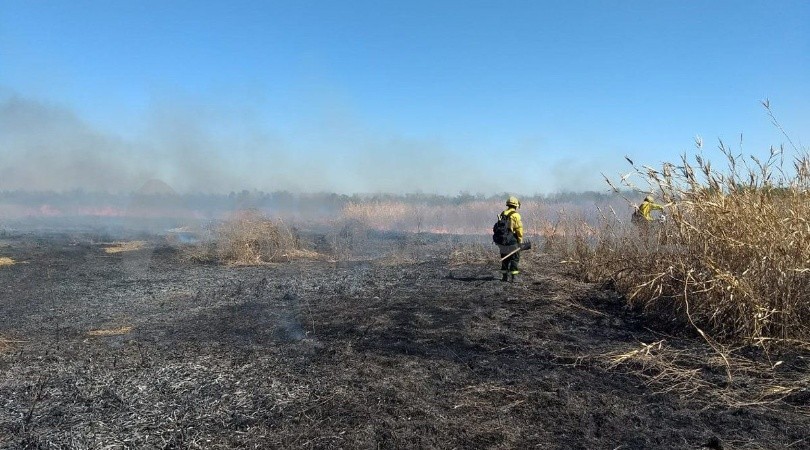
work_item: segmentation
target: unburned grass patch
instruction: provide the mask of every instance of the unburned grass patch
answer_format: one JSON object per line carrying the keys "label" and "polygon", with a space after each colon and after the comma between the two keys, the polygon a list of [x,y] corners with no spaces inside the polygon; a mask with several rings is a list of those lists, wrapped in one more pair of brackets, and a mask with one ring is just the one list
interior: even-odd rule
{"label": "unburned grass patch", "polygon": [[[772,148],[767,158],[745,157],[735,154],[721,142],[720,149],[727,159],[726,167],[719,170],[698,153],[692,162],[685,154],[677,164],[665,163],[659,168],[633,166],[633,172],[621,178],[626,187],[638,190],[639,199],[651,192],[665,207],[666,222],[631,224],[629,210],[625,217],[613,211],[605,211],[600,225],[589,235],[581,230],[565,238],[561,248],[567,261],[578,275],[589,281],[608,281],[624,294],[630,305],[669,321],[676,320],[692,329],[719,351],[717,340],[728,343],[743,341],[757,345],[805,345],[810,339],[810,225],[810,156],[806,149],[794,148],[793,167],[785,165],[784,150]],[[634,185],[632,174],[648,185],[643,188]]]}
{"label": "unburned grass patch", "polygon": [[810,213],[810,196],[805,191],[774,195],[770,189],[731,190],[725,192],[700,190],[665,195],[670,204],[668,223],[635,227],[614,216],[607,218],[595,236],[576,235],[568,241],[566,261],[585,281],[608,281],[627,297],[629,304],[657,316],[669,316],[690,325],[703,335],[705,330],[725,340],[743,339],[753,342],[806,342],[810,337],[810,269],[807,264],[810,259],[810,233],[802,217]]}
{"label": "unburned grass patch", "polygon": [[20,342],[22,341],[9,339],[1,335],[0,336],[0,354],[9,351],[14,345],[15,344]]}
{"label": "unburned grass patch", "polygon": [[198,241],[191,244],[181,246],[186,259],[196,262],[207,263],[219,263],[237,265],[251,265],[314,257],[315,253],[302,248],[300,239],[295,230],[279,220],[273,220],[256,210],[238,211],[227,219],[212,226],[202,234]]}
{"label": "unburned grass patch", "polygon": [[15,260],[9,257],[0,257],[0,267],[9,266],[16,264]]}
{"label": "unburned grass patch", "polygon": [[147,242],[143,241],[123,241],[109,244],[105,244],[104,248],[104,252],[108,254],[116,254],[120,253],[136,251],[141,250],[147,247]]}
{"label": "unburned grass patch", "polygon": [[128,334],[133,330],[133,326],[122,326],[116,328],[98,329],[94,329],[87,332],[87,336],[99,337],[112,336],[116,336]]}

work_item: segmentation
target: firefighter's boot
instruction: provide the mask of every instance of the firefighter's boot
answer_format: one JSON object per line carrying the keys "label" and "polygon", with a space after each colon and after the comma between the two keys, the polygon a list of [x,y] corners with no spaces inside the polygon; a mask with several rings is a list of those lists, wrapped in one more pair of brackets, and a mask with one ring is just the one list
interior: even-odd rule
{"label": "firefighter's boot", "polygon": [[502,276],[501,282],[505,282],[509,281],[509,277],[508,273],[504,272]]}

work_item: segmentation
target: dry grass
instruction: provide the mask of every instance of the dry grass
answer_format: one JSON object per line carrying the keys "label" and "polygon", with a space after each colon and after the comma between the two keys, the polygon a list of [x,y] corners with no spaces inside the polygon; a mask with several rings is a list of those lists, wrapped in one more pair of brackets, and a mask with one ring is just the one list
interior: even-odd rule
{"label": "dry grass", "polygon": [[330,227],[331,231],[326,235],[325,240],[331,254],[337,260],[349,260],[363,253],[363,251],[369,244],[369,240],[368,236],[370,231],[368,224],[359,219],[351,218],[341,218],[330,223]]}
{"label": "dry grass", "polygon": [[122,327],[107,329],[97,329],[88,331],[87,334],[89,336],[99,337],[110,336],[114,336],[127,334],[131,332],[133,328],[132,326],[120,326]]}
{"label": "dry grass", "polygon": [[[369,229],[418,233],[426,232],[430,233],[468,235],[490,235],[498,214],[506,208],[503,200],[478,200],[455,204],[441,204],[411,203],[392,200],[348,203],[341,212],[342,221],[358,221]],[[553,233],[561,211],[572,211],[580,215],[586,215],[591,207],[586,203],[552,204],[541,201],[525,200],[520,209],[524,224],[524,231],[527,235],[544,236],[548,233]]]}
{"label": "dry grass", "polygon": [[4,353],[8,351],[12,348],[13,344],[20,342],[15,340],[8,339],[2,336],[0,336],[0,354]]}
{"label": "dry grass", "polygon": [[119,253],[135,251],[143,249],[147,247],[147,242],[143,241],[126,241],[122,242],[117,242],[110,244],[106,245],[104,248],[105,253],[110,254],[115,254]]}
{"label": "dry grass", "polygon": [[[692,327],[719,351],[720,347],[704,330],[723,340],[744,340],[755,343],[806,345],[810,337],[810,221],[810,158],[806,150],[794,147],[793,165],[789,166],[784,161],[784,149],[772,149],[766,160],[736,155],[721,142],[720,147],[728,165],[720,172],[698,153],[693,163],[684,156],[679,164],[664,163],[660,169],[633,166],[633,172],[621,178],[625,186],[639,190],[639,198],[651,191],[666,204],[667,223],[645,227],[629,225],[629,212],[625,218],[612,212],[605,212],[600,227],[590,235],[582,230],[556,242],[576,271],[589,280],[611,280],[632,304],[652,313],[679,318]],[[648,184],[643,189],[630,182],[632,174]]]}
{"label": "dry grass", "polygon": [[313,257],[314,253],[302,249],[298,238],[294,231],[280,221],[269,219],[258,210],[245,210],[236,213],[226,220],[211,229],[200,242],[182,247],[188,259],[199,262],[235,264],[236,265],[250,265],[286,261],[292,259]]}
{"label": "dry grass", "polygon": [[9,257],[0,257],[0,267],[6,266],[10,266],[16,264],[15,260]]}
{"label": "dry grass", "polygon": [[288,228],[279,221],[272,221],[256,211],[243,211],[236,214],[220,225],[217,231],[217,247],[219,259],[236,264],[251,264],[276,261],[280,258],[285,250],[295,247],[295,238]]}
{"label": "dry grass", "polygon": [[686,352],[675,350],[666,345],[666,340],[660,340],[649,344],[641,343],[639,347],[625,352],[615,352],[603,356],[610,370],[615,370],[622,367],[630,370],[646,379],[648,383],[661,386],[668,391],[672,390],[687,394],[693,394],[697,391],[710,385],[701,376],[702,369],[690,359],[694,357]]}
{"label": "dry grass", "polygon": [[[802,414],[810,414],[810,407],[797,400],[810,389],[810,377],[801,372],[780,370],[783,361],[756,361],[734,354],[719,356],[708,346],[705,351],[677,350],[664,339],[650,343],[641,343],[635,348],[594,356],[607,370],[622,370],[636,374],[659,393],[668,392],[691,398],[707,397],[706,401],[712,404],[721,404],[737,408],[786,402],[796,405],[796,411]],[[733,368],[733,380],[718,375],[728,370],[729,366]]]}
{"label": "dry grass", "polygon": [[454,246],[450,252],[449,263],[452,267],[472,265],[478,264],[481,265],[487,265],[493,267],[500,267],[498,248],[493,244],[486,244],[479,242],[466,242]]}

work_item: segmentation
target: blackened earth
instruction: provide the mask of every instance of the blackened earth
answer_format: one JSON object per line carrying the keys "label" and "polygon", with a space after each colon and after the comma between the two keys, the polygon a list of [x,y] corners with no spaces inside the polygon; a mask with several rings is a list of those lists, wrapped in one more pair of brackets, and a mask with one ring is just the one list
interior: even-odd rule
{"label": "blackened earth", "polygon": [[[180,252],[155,238],[145,249],[108,255],[96,236],[76,234],[18,235],[0,239],[0,255],[15,258],[17,264],[0,268],[0,335],[7,341],[0,353],[0,448],[521,448],[578,449],[809,448],[810,427],[806,390],[772,400],[764,396],[750,402],[725,401],[768,374],[738,373],[730,384],[721,365],[698,366],[699,379],[691,384],[676,375],[656,382],[650,368],[611,364],[615,357],[659,341],[689,354],[706,354],[705,342],[689,334],[666,330],[621,307],[621,298],[603,286],[581,283],[566,274],[555,258],[537,251],[524,255],[522,281],[502,284],[493,265],[447,259],[456,239],[438,237],[395,243],[396,237],[377,236],[364,257],[298,261],[250,267],[199,264],[187,260]],[[778,367],[794,379],[806,378],[808,355],[795,352]]]}

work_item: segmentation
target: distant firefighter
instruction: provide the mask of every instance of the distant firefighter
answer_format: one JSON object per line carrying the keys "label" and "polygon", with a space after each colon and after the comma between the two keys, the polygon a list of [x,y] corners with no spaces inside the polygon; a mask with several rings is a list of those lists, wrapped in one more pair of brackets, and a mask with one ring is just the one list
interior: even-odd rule
{"label": "distant firefighter", "polygon": [[500,213],[497,221],[493,228],[493,240],[499,247],[502,260],[501,263],[502,281],[509,281],[511,275],[511,281],[515,281],[519,271],[520,251],[515,251],[521,248],[523,240],[523,228],[520,215],[517,211],[520,207],[520,202],[515,196],[510,196],[506,203],[507,209]]}
{"label": "distant firefighter", "polygon": [[646,224],[654,220],[652,216],[652,211],[656,210],[663,211],[663,206],[655,203],[652,195],[647,195],[644,200],[637,208],[634,212],[632,218],[632,222],[638,224]]}

